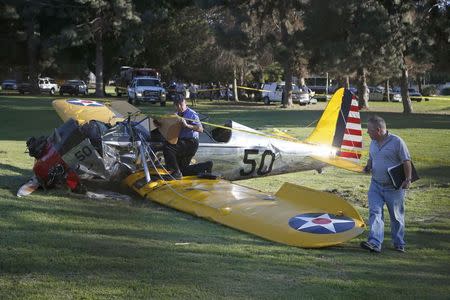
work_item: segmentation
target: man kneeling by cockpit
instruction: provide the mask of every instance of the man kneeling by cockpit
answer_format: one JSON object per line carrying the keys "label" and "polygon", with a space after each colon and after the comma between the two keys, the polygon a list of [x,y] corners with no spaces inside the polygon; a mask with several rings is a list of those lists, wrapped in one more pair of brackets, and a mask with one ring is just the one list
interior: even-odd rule
{"label": "man kneeling by cockpit", "polygon": [[[177,115],[181,118],[181,123],[182,127],[179,134],[177,143],[175,144],[165,143],[163,152],[166,166],[173,179],[181,179],[183,174],[186,175],[194,175],[195,170],[190,170],[194,166],[189,166],[191,160],[196,153],[199,145],[199,133],[203,133],[203,127],[200,121],[198,114],[187,106],[185,99],[182,94],[175,94],[172,98],[175,107],[177,111]],[[205,171],[211,172],[212,163],[210,162]]]}

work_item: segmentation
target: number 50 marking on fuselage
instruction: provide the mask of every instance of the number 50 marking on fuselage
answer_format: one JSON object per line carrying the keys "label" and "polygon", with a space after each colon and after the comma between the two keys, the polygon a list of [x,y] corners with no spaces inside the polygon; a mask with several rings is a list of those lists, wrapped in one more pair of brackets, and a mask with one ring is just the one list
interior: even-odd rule
{"label": "number 50 marking on fuselage", "polygon": [[[246,176],[251,175],[255,171],[257,167],[257,163],[256,159],[259,155],[259,149],[245,149],[244,154],[243,163],[251,166],[249,171],[245,171],[244,168],[240,170],[240,176]],[[275,160],[275,154],[270,150],[265,150],[261,156],[259,165],[257,171],[257,175],[264,175],[270,173],[272,170],[273,164]],[[270,160],[269,166],[266,168],[263,167],[266,165],[266,159]]]}

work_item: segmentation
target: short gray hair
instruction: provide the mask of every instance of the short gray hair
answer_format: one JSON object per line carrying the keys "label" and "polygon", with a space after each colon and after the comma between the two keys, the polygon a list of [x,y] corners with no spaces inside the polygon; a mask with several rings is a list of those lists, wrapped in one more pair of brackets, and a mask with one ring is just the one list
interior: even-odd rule
{"label": "short gray hair", "polygon": [[377,115],[373,115],[375,116],[371,116],[368,120],[368,125],[369,123],[373,125],[374,125],[378,128],[380,128],[384,130],[386,130],[386,123],[384,119]]}

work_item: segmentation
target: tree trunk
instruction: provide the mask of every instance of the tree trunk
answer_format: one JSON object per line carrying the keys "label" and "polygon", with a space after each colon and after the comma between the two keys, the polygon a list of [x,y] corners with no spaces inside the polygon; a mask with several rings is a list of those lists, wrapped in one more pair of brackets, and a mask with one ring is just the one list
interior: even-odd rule
{"label": "tree trunk", "polygon": [[357,72],[358,74],[358,98],[359,96],[358,103],[359,107],[364,109],[368,109],[369,107],[369,102],[368,104],[369,98],[368,100],[369,96],[368,88],[366,80],[366,69],[362,67],[363,68],[358,68]]}
{"label": "tree trunk", "polygon": [[384,97],[386,97],[386,101],[389,102],[390,102],[390,97],[389,84],[390,86],[389,81],[389,80],[388,78],[385,82],[385,86]]}
{"label": "tree trunk", "polygon": [[234,100],[235,102],[239,102],[238,94],[237,83],[237,75],[236,68],[234,65],[233,70],[233,92]]}
{"label": "tree trunk", "polygon": [[96,47],[96,65],[95,69],[96,73],[96,94],[95,92],[96,97],[104,98],[103,77],[103,51],[102,30],[102,25],[100,25],[95,32],[94,35]]}
{"label": "tree trunk", "polygon": [[348,75],[346,75],[345,78],[345,88],[348,89],[350,88],[350,80]]}
{"label": "tree trunk", "polygon": [[404,110],[403,113],[406,114],[410,114],[413,112],[412,107],[411,101],[409,97],[408,88],[408,71],[405,66],[402,70],[401,85],[401,93],[403,106]]}
{"label": "tree trunk", "polygon": [[285,108],[292,106],[293,102],[292,101],[292,73],[293,75],[292,68],[291,59],[288,59],[288,62],[285,66],[285,82],[284,91],[282,99],[282,107]]}
{"label": "tree trunk", "polygon": [[38,82],[37,65],[37,37],[35,32],[36,26],[34,18],[30,17],[25,23],[26,27],[27,37],[27,52],[29,72],[29,77],[31,88],[33,94],[39,92]]}
{"label": "tree trunk", "polygon": [[260,68],[258,72],[259,78],[259,83],[265,83],[264,76],[264,72],[263,68]]}
{"label": "tree trunk", "polygon": [[244,86],[244,76],[245,78],[244,70],[244,66],[241,66],[240,71],[239,82],[240,86]]}
{"label": "tree trunk", "polygon": [[417,79],[418,89],[421,94],[423,93],[422,90],[422,77],[421,75],[417,75]]}

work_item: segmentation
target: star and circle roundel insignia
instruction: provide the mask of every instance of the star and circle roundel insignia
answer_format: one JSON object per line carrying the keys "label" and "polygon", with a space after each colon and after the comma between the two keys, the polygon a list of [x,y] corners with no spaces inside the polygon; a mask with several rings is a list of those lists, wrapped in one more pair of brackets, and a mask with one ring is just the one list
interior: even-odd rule
{"label": "star and circle roundel insignia", "polygon": [[82,106],[99,107],[103,106],[103,104],[95,101],[90,100],[74,99],[70,99],[66,101],[70,104]]}
{"label": "star and circle roundel insignia", "polygon": [[332,234],[344,232],[354,228],[355,224],[354,220],[350,218],[342,216],[337,216],[332,214],[324,213],[307,213],[303,214],[300,214],[291,218],[288,223],[290,227],[298,231],[309,233],[320,234]]}

